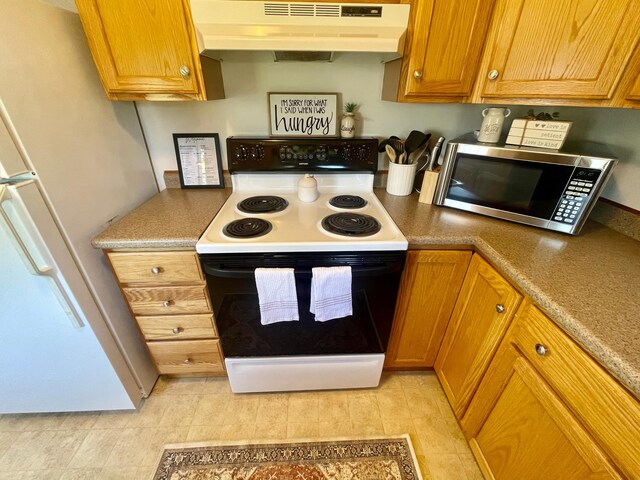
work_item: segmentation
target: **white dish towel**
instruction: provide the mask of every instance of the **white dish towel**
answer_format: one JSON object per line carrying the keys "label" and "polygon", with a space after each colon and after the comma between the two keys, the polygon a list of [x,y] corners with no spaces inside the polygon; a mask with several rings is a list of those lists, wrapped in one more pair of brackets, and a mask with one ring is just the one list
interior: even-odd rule
{"label": "white dish towel", "polygon": [[299,319],[297,296],[294,272],[294,268],[256,268],[254,273],[258,293],[261,318],[261,324],[266,325],[279,322],[292,321],[298,321]]}
{"label": "white dish towel", "polygon": [[347,266],[342,267],[313,267],[312,272],[311,293],[310,312],[315,314],[315,320],[322,322],[337,318],[353,315],[351,287],[352,279],[351,267]]}

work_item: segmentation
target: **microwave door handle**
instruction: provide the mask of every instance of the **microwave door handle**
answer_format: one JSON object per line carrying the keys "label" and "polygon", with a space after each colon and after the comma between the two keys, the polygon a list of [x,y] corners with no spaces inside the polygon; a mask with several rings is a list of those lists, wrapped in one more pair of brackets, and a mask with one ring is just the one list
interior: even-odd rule
{"label": "microwave door handle", "polygon": [[11,221],[10,217],[2,205],[10,200],[4,198],[7,190],[6,186],[0,185],[0,220],[5,230],[18,248],[22,259],[29,272],[34,275],[46,277],[51,283],[53,287],[53,292],[70,319],[73,327],[77,328],[81,328],[85,326],[83,322],[56,273],[55,269],[47,265],[39,265],[27,245],[23,240]]}

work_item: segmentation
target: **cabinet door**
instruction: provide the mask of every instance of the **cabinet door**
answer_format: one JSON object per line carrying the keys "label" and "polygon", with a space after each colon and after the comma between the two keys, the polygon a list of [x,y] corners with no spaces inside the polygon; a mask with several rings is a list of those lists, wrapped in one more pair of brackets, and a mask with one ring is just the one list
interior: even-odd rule
{"label": "cabinet door", "polygon": [[481,54],[495,0],[418,0],[414,4],[412,36],[410,46],[410,51],[403,65],[404,96],[424,96],[436,98],[449,97],[454,101],[470,95],[477,73]]}
{"label": "cabinet door", "polygon": [[571,480],[620,478],[606,456],[600,450],[594,441],[535,370],[508,341],[501,347],[467,413],[477,420],[470,439],[470,446],[485,476],[497,480],[521,480],[556,479]]}
{"label": "cabinet door", "polygon": [[141,99],[143,94],[165,94],[186,95],[196,99],[200,97],[202,80],[189,7],[188,0],[76,0],[78,9],[92,54],[108,97],[112,99]]}
{"label": "cabinet door", "polygon": [[435,363],[435,370],[437,375],[457,417],[461,419],[513,317],[523,297],[493,268],[476,253],[472,259]]}
{"label": "cabinet door", "polygon": [[385,362],[385,367],[432,367],[448,322],[463,281],[471,256],[470,251],[409,251],[401,285],[398,302]]}
{"label": "cabinet door", "polygon": [[638,18],[640,14],[640,0],[498,0],[480,75],[482,97],[494,98],[569,99],[610,99],[639,38]]}

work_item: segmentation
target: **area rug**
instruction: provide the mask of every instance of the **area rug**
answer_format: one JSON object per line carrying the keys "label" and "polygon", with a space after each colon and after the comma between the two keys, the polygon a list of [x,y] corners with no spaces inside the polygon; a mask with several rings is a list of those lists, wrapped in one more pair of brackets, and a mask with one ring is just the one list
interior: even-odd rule
{"label": "area rug", "polygon": [[422,480],[418,464],[408,435],[383,438],[346,439],[251,443],[199,443],[166,445],[163,450],[153,480],[348,480]]}

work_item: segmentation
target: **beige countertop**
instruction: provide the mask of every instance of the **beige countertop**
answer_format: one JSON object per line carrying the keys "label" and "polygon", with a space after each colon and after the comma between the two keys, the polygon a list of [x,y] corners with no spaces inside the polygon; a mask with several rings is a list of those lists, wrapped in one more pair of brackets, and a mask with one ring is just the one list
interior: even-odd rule
{"label": "beige countertop", "polygon": [[[459,211],[418,203],[416,194],[405,197],[390,196],[383,189],[376,189],[377,195],[409,241],[410,247],[468,245],[478,251],[522,291],[532,297],[554,320],[636,395],[640,398],[640,242],[616,232],[596,222],[587,222],[580,235],[576,237],[519,225]],[[119,220],[93,239],[93,246],[107,249],[130,248],[192,248],[229,194],[230,190],[191,190],[167,189]]]}

